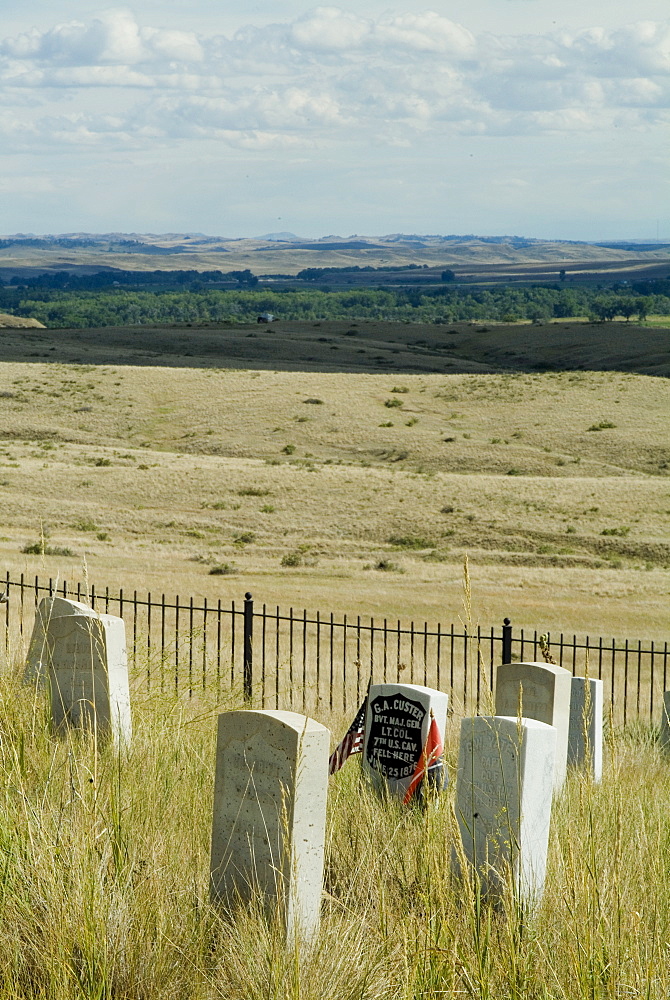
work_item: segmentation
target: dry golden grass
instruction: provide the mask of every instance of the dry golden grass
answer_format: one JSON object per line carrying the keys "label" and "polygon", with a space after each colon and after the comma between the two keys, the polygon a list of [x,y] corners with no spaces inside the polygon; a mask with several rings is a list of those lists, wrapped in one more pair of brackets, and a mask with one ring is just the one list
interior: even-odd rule
{"label": "dry golden grass", "polygon": [[[3,782],[0,942],[0,997],[4,1000],[215,1000],[459,1000],[620,1000],[624,997],[666,1000],[670,989],[670,965],[667,960],[670,908],[667,868],[670,798],[667,763],[647,732],[637,737],[609,734],[603,782],[597,786],[573,774],[553,810],[548,876],[544,899],[535,914],[510,905],[504,913],[481,905],[449,872],[455,837],[453,809],[458,719],[450,720],[445,758],[452,781],[437,805],[426,812],[380,800],[362,779],[356,757],[330,781],[321,933],[313,950],[286,948],[281,932],[252,904],[232,919],[219,915],[209,903],[208,878],[217,708],[202,699],[189,704],[135,693],[133,745],[127,755],[96,747],[86,734],[71,732],[58,739],[50,733],[43,700],[4,669],[0,684],[0,770]],[[323,718],[341,733],[342,720]]]}
{"label": "dry golden grass", "polygon": [[[242,330],[3,332],[4,358],[39,355],[29,361],[5,361],[0,367],[0,495],[4,504],[0,546],[6,570],[81,579],[84,559],[90,581],[131,589],[237,599],[249,588],[260,602],[380,616],[450,621],[462,614],[461,562],[469,552],[478,621],[488,625],[508,615],[521,627],[665,639],[670,581],[670,486],[670,397],[667,380],[627,371],[504,372],[486,357],[514,350],[518,362],[544,343],[546,353],[580,364],[595,351],[588,331],[570,353],[577,327],[523,328],[495,328],[483,333],[462,325],[450,348],[455,374],[408,371],[408,358],[425,369],[436,365],[432,336],[445,339],[445,329],[357,324],[359,336],[344,337],[351,324],[295,325],[295,332],[280,325],[270,331]],[[654,368],[660,331],[637,333],[634,361],[624,323],[609,334],[618,363]],[[356,370],[354,345],[385,334],[384,372]],[[75,557],[23,555],[20,548],[38,541],[43,530],[52,548],[70,548]],[[301,353],[314,350],[312,368],[330,368],[331,347],[339,346],[342,371],[301,370]],[[217,563],[237,570],[230,576],[208,575]],[[73,363],[74,348],[98,363]],[[261,370],[264,351],[270,361],[285,370]]]}

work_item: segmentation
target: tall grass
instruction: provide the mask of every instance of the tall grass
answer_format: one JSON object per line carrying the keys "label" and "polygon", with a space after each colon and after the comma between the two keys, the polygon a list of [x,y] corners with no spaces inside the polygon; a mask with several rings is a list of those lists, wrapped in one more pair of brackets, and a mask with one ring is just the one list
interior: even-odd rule
{"label": "tall grass", "polygon": [[[543,901],[534,914],[490,909],[449,874],[454,835],[453,786],[426,812],[379,799],[362,779],[357,757],[331,779],[322,929],[313,950],[286,950],[282,933],[253,905],[233,919],[220,916],[209,903],[208,874],[217,711],[235,706],[135,695],[134,736],[130,752],[97,747],[86,733],[52,736],[42,697],[7,674],[0,679],[0,776],[4,799],[0,813],[0,998],[162,998],[230,998],[234,1000],[364,1000],[436,998],[611,1000],[626,997],[666,1000],[670,993],[670,770],[648,733],[609,734],[604,780],[599,786],[572,774],[554,809],[547,885]],[[446,751],[450,772],[455,773],[457,726],[454,719]],[[339,733],[343,719],[330,722]]]}

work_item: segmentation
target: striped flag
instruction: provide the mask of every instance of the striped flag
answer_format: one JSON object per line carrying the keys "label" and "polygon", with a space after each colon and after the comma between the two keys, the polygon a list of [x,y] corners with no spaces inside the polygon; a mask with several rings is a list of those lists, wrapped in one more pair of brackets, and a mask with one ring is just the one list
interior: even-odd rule
{"label": "striped flag", "polygon": [[329,763],[329,774],[333,774],[339,770],[350,756],[363,751],[363,741],[368,698],[367,694],[354,719],[342,740],[330,756]]}
{"label": "striped flag", "polygon": [[439,761],[443,754],[444,750],[442,738],[435,718],[431,710],[431,720],[425,744],[422,753],[404,797],[403,804],[408,804],[417,791],[427,774],[430,767]]}

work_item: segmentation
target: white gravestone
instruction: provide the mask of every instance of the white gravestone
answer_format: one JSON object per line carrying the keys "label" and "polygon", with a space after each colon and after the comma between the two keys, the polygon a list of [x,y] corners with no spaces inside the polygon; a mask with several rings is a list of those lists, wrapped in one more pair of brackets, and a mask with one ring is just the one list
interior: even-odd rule
{"label": "white gravestone", "polygon": [[602,778],[603,746],[603,680],[573,676],[572,681],[568,754],[568,766],[583,768],[588,766],[589,772],[595,781],[599,782]]}
{"label": "white gravestone", "polygon": [[53,619],[68,616],[81,615],[97,617],[97,613],[86,604],[54,595],[42,599],[36,610],[35,620],[28,650],[26,665],[24,673],[24,681],[43,687],[46,683],[48,675],[48,662],[47,643],[46,639],[49,623]]}
{"label": "white gravestone", "polygon": [[444,744],[448,697],[445,693],[419,685],[385,683],[370,685],[364,735],[363,766],[380,788],[386,787],[391,795],[404,798],[417,766],[421,759],[430,726],[432,712]]}
{"label": "white gravestone", "polygon": [[660,743],[661,747],[666,753],[670,752],[670,691],[665,691],[663,695],[663,703],[661,713],[660,736]]}
{"label": "white gravestone", "polygon": [[102,739],[110,736],[115,744],[129,746],[132,732],[124,621],[119,617],[99,613],[81,603],[50,596],[40,603],[31,640],[25,677],[41,686],[48,680],[51,698],[52,724],[56,730],[69,726],[94,732]]}
{"label": "white gravestone", "polygon": [[289,942],[297,936],[310,941],[318,932],[322,893],[330,731],[315,721],[292,711],[246,711],[225,712],[219,716],[211,852],[211,898],[228,906],[260,896],[267,912],[279,916]]}
{"label": "white gravestone", "polygon": [[555,788],[558,792],[562,787],[566,778],[572,683],[572,674],[559,666],[542,662],[502,664],[498,667],[496,677],[495,708],[496,716],[517,717],[521,693],[522,716],[526,719],[534,719],[555,727],[557,732]]}
{"label": "white gravestone", "polygon": [[475,872],[482,895],[500,902],[507,880],[511,878],[518,898],[531,905],[539,901],[545,881],[552,800],[557,734],[555,728],[532,719],[492,717],[473,717],[462,720],[456,790],[456,811],[465,859]]}

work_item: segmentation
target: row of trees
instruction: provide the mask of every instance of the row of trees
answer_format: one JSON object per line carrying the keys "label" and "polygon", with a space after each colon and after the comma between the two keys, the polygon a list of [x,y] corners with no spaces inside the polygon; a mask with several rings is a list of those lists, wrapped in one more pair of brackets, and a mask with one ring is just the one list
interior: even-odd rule
{"label": "row of trees", "polygon": [[[229,282],[235,281],[241,287],[252,287],[258,285],[259,279],[248,269],[223,272],[219,270],[199,271],[194,269],[169,271],[162,270],[146,271],[111,269],[88,274],[79,274],[66,271],[44,272],[34,275],[16,275],[10,279],[9,286],[13,288],[89,290],[94,290],[122,286],[154,286],[165,289],[188,285],[200,288],[205,284]],[[0,278],[0,287],[4,284]]]}
{"label": "row of trees", "polygon": [[260,313],[271,312],[281,319],[294,320],[362,319],[440,323],[471,320],[513,322],[521,319],[543,322],[553,318],[588,316],[600,322],[618,317],[643,320],[651,313],[670,315],[670,295],[603,292],[598,290],[540,286],[523,288],[499,286],[491,289],[442,288],[431,290],[397,290],[366,288],[351,291],[297,290],[278,291],[258,287],[227,291],[201,288],[184,291],[132,291],[121,287],[98,291],[41,288],[32,290],[0,288],[0,310],[33,317],[51,327],[90,327],[112,325],[126,325],[236,322],[253,322]]}

